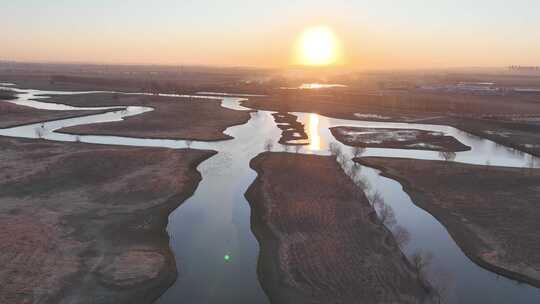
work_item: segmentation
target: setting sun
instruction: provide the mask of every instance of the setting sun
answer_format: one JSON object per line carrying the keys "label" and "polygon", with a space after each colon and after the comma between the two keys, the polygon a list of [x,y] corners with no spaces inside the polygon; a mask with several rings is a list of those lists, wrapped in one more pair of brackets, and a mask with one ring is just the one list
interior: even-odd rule
{"label": "setting sun", "polygon": [[299,62],[304,65],[315,65],[317,66],[334,64],[338,59],[338,47],[337,40],[333,32],[329,28],[322,26],[318,26],[306,30],[302,35],[299,42]]}

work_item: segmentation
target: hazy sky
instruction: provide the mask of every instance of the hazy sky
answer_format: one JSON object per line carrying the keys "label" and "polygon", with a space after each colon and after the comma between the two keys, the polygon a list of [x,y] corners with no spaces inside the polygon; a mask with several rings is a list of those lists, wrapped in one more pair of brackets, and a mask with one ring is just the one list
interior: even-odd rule
{"label": "hazy sky", "polygon": [[344,55],[343,59],[348,66],[370,68],[458,67],[471,66],[540,65],[540,1],[536,0],[453,0],[380,0],[376,1],[358,0],[341,1],[299,0],[248,1],[238,0],[209,1],[205,0],[125,0],[121,1],[91,0],[0,0],[0,59],[32,61],[66,61],[116,63],[149,63],[260,66],[283,67],[292,63],[294,44],[301,32],[309,26],[325,25],[331,28],[340,39]]}

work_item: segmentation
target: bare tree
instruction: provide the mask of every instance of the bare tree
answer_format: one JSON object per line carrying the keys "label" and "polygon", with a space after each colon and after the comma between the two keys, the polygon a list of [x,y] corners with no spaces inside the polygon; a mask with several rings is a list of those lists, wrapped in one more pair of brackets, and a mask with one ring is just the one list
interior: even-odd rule
{"label": "bare tree", "polygon": [[[450,164],[454,161],[456,157],[456,153],[447,151],[441,151],[443,152],[439,152],[439,156],[445,161],[445,166],[449,166],[447,165]],[[413,161],[414,163],[414,160]]]}
{"label": "bare tree", "polygon": [[345,154],[344,154],[341,153],[336,156],[336,160],[338,163],[342,168],[346,167],[347,162],[347,158]]}
{"label": "bare tree", "polygon": [[490,171],[491,167],[491,162],[490,160],[486,160],[485,165],[486,171]]}
{"label": "bare tree", "polygon": [[397,222],[393,208],[387,204],[382,199],[382,203],[379,204],[379,208],[377,208],[378,214],[380,220],[385,226],[389,228],[395,225]]}
{"label": "bare tree", "polygon": [[439,269],[430,276],[430,282],[435,292],[434,297],[435,303],[442,304],[449,303],[452,290],[455,288],[455,280],[453,276],[450,272]]}
{"label": "bare tree", "polygon": [[[361,176],[359,176],[354,180],[353,181],[357,187],[364,191],[366,191],[370,189],[370,185],[368,180],[367,180]],[[369,196],[368,199],[371,203],[371,199]],[[380,196],[378,193],[378,192],[375,193]]]}
{"label": "bare tree", "polygon": [[377,191],[376,191],[369,195],[368,194],[368,199],[374,209],[377,213],[379,219],[385,226],[389,228],[394,226],[397,222],[393,208],[387,204],[381,194]]}
{"label": "bare tree", "polygon": [[271,139],[268,139],[265,143],[264,150],[265,148],[265,151],[269,152],[273,150],[274,143],[273,142]]}
{"label": "bare tree", "polygon": [[186,141],[185,139],[185,142],[187,149],[191,149],[192,143],[193,145],[193,140],[191,140],[187,139]]}
{"label": "bare tree", "polygon": [[368,199],[372,206],[374,206],[374,207],[378,205],[382,202],[383,202],[383,198],[381,194],[377,191],[375,191],[369,195],[368,198]]}
{"label": "bare tree", "polygon": [[329,150],[331,155],[337,157],[337,156],[342,154],[340,146],[337,143],[333,142],[329,144]]}
{"label": "bare tree", "polygon": [[352,148],[352,154],[354,158],[359,158],[360,156],[364,154],[366,149],[363,147],[359,147],[357,146]]}
{"label": "bare tree", "polygon": [[396,241],[398,245],[402,250],[406,247],[410,240],[410,234],[408,230],[404,227],[400,225],[396,225],[394,229],[393,234]]}
{"label": "bare tree", "polygon": [[39,127],[37,127],[36,126],[35,131],[36,138],[41,139],[43,139],[45,134],[45,130],[43,124]]}
{"label": "bare tree", "polygon": [[288,146],[290,145],[284,144],[282,146],[284,152],[288,153],[290,152],[290,148],[292,147]]}
{"label": "bare tree", "polygon": [[351,179],[354,182],[358,176],[361,171],[361,167],[353,165],[352,166],[348,166],[345,172]]}
{"label": "bare tree", "polygon": [[426,282],[427,282],[427,276],[426,271],[429,265],[431,264],[433,257],[432,253],[428,252],[418,251],[414,253],[413,253],[411,257],[410,258],[411,266],[412,264],[414,270],[417,274],[420,279]]}
{"label": "bare tree", "polygon": [[449,163],[454,161],[456,157],[456,153],[447,151],[441,151],[443,152],[439,152],[439,156],[446,162]]}

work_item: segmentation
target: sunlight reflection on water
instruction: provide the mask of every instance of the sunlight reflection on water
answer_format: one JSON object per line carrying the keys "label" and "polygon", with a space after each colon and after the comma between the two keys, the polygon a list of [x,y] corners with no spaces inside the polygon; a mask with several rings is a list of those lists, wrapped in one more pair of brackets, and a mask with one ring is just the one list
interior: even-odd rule
{"label": "sunlight reflection on water", "polygon": [[334,84],[314,83],[304,83],[297,87],[282,87],[279,89],[288,90],[299,90],[297,89],[304,90],[315,90],[319,89],[340,88],[345,88],[348,86],[346,85],[338,84]]}
{"label": "sunlight reflection on water", "polygon": [[319,115],[314,113],[310,113],[309,115],[308,128],[308,135],[310,140],[309,149],[309,150],[313,151],[317,151],[321,150],[321,141],[319,133]]}

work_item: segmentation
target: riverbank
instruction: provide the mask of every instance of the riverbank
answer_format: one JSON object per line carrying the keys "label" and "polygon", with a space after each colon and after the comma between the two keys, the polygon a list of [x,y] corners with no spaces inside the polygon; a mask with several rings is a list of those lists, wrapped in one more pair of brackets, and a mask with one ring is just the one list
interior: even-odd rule
{"label": "riverbank", "polygon": [[3,270],[0,274],[0,303],[21,303],[150,303],[156,300],[176,279],[175,259],[169,248],[169,238],[166,229],[169,213],[194,193],[201,176],[196,170],[197,165],[215,153],[208,151],[132,148],[0,138],[0,156],[2,167],[0,177],[0,261]]}
{"label": "riverbank", "polygon": [[130,95],[107,93],[97,94],[63,95],[51,95],[51,98],[42,101],[59,103],[82,107],[127,105],[153,107],[154,111],[128,118],[123,121],[85,125],[62,129],[58,132],[81,135],[102,135],[125,136],[141,138],[178,139],[212,141],[230,139],[230,136],[223,133],[228,127],[246,123],[250,117],[249,112],[232,110],[221,106],[221,101],[215,100],[194,99],[186,97],[173,97],[138,95]]}
{"label": "riverbank", "polygon": [[264,153],[253,159],[249,165],[260,174],[245,194],[252,207],[252,228],[260,244],[260,254],[258,264],[258,273],[261,284],[273,303],[420,303],[428,298],[428,288],[405,258],[391,232],[381,223],[366,197],[343,172],[333,157],[298,155],[283,153]]}
{"label": "riverbank", "polygon": [[537,232],[540,228],[538,203],[540,196],[538,185],[540,170],[528,168],[515,168],[483,166],[437,161],[368,157],[356,159],[361,164],[381,170],[385,176],[398,180],[416,204],[427,211],[443,224],[466,255],[472,260],[484,268],[519,281],[526,282],[535,286],[540,286],[540,237]]}

